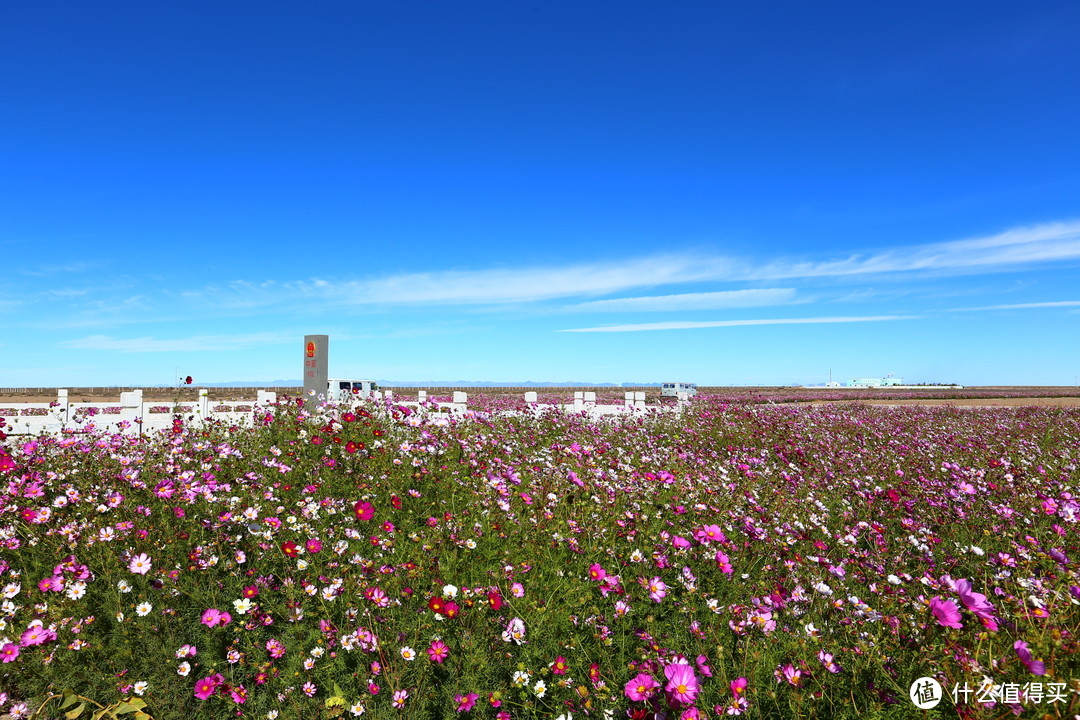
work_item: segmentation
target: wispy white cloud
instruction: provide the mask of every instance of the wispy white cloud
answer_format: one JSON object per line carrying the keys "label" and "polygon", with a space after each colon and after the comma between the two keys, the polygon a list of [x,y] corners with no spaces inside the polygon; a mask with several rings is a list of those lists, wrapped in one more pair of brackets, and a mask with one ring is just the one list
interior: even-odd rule
{"label": "wispy white cloud", "polygon": [[746,279],[780,279],[927,271],[968,271],[974,269],[999,269],[1039,263],[1080,259],[1080,221],[1070,221],[1014,229],[992,236],[940,243],[907,246],[865,255],[852,255],[844,259],[802,262],[778,260],[747,271]]}
{"label": "wispy white cloud", "polygon": [[488,310],[530,304],[533,310],[550,301],[571,300],[569,307],[546,309],[558,312],[641,312],[711,310],[798,302],[793,288],[735,289],[648,296],[655,289],[683,285],[755,283],[781,280],[792,281],[841,276],[981,273],[1048,263],[1080,260],[1080,220],[1014,229],[987,237],[926,245],[913,245],[829,259],[807,260],[777,257],[737,258],[705,253],[672,253],[604,261],[541,266],[443,270],[403,273],[370,278],[251,282],[241,281],[174,291],[162,288],[114,300],[105,289],[86,298],[68,298],[74,303],[69,313],[49,320],[64,325],[105,326],[144,321],[149,318],[168,319],[213,315],[258,315],[270,312],[315,313],[368,312],[394,308],[467,306]]}
{"label": "wispy white cloud", "polygon": [[[1047,262],[1080,260],[1080,220],[1019,228],[991,236],[934,244],[915,245],[827,260],[807,261],[787,259],[757,260],[689,253],[660,255],[603,262],[544,267],[438,271],[399,274],[367,280],[331,281],[320,279],[287,283],[258,283],[242,282],[186,293],[186,297],[220,307],[249,308],[312,300],[345,306],[381,305],[500,304],[607,295],[653,287],[706,282],[730,282],[924,272],[956,272],[989,271]],[[620,301],[613,299],[608,307],[618,307]],[[650,303],[643,299],[640,310]]]}
{"label": "wispy white cloud", "polygon": [[570,311],[593,312],[644,312],[710,310],[780,305],[795,302],[796,290],[789,288],[779,289],[753,289],[621,298],[591,301],[568,306],[564,309]]}
{"label": "wispy white cloud", "polygon": [[99,266],[101,263],[88,261],[73,261],[73,262],[51,265],[43,265],[32,268],[22,268],[18,271],[21,275],[38,278],[51,276],[61,274],[86,272]]}
{"label": "wispy white cloud", "polygon": [[335,282],[319,279],[286,283],[257,283],[241,282],[184,293],[188,299],[240,308],[317,299],[326,302],[350,305],[494,304],[538,301],[570,297],[604,295],[642,288],[720,279],[735,272],[734,262],[725,258],[704,258],[687,255],[667,255],[606,262],[549,267],[458,270],[400,274],[376,279]]}
{"label": "wispy white cloud", "polygon": [[129,338],[116,338],[104,335],[93,335],[78,339],[61,342],[62,346],[75,349],[119,352],[128,353],[181,352],[225,351],[265,345],[279,345],[295,342],[297,335],[293,333],[266,332],[243,335],[201,335],[184,338],[160,339],[151,337]]}
{"label": "wispy white cloud", "polygon": [[1005,304],[966,308],[956,308],[949,310],[953,312],[978,311],[1025,309],[1056,308],[1073,307],[1080,307],[1080,300],[1074,300],[1072,301],[1055,301],[1011,304]]}
{"label": "wispy white cloud", "polygon": [[694,329],[720,327],[767,325],[879,322],[912,319],[916,319],[920,316],[867,316],[865,317],[835,317],[737,320],[709,321],[679,321],[602,326],[587,328],[565,329],[558,332],[628,332]]}

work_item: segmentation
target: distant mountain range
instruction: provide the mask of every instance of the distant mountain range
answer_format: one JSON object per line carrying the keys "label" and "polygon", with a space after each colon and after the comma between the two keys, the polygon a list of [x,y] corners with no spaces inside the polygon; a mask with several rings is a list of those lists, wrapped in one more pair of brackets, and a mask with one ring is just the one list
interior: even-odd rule
{"label": "distant mountain range", "polygon": [[[397,387],[659,387],[662,383],[595,383],[576,381],[550,382],[524,381],[497,381],[451,380],[424,381],[420,380],[386,380],[378,379],[376,381],[380,387],[392,388]],[[304,384],[299,378],[267,381],[234,381],[214,383],[198,383],[201,387],[299,387]]]}

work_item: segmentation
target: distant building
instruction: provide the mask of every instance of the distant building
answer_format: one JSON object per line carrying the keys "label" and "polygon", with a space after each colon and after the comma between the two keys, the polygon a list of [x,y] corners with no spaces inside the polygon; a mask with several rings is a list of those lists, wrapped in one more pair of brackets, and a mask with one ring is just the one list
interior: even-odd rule
{"label": "distant building", "polygon": [[680,393],[684,393],[688,396],[696,396],[697,392],[697,385],[693,383],[679,382],[673,382],[669,383],[663,383],[661,389],[661,397],[675,397]]}
{"label": "distant building", "polygon": [[903,386],[903,378],[899,378],[888,375],[883,378],[861,378],[849,380],[848,387],[858,387],[873,388]]}

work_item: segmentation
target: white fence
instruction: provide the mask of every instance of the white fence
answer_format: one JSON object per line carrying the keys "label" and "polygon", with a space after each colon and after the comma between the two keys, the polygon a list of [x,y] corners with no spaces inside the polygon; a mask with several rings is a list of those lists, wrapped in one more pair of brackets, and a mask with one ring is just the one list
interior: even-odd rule
{"label": "white fence", "polygon": [[200,390],[198,400],[194,402],[144,401],[141,390],[120,393],[120,403],[82,402],[70,402],[67,389],[60,389],[56,400],[48,403],[5,403],[0,399],[0,415],[5,421],[4,431],[10,435],[36,435],[44,433],[78,433],[99,431],[122,432],[136,435],[173,427],[174,416],[180,416],[185,425],[201,426],[205,420],[216,419],[242,426],[251,424],[257,410],[270,408],[277,402],[276,393],[259,391],[256,401],[210,402],[206,389]]}
{"label": "white fence", "polygon": [[[172,428],[178,415],[185,426],[199,427],[208,421],[220,421],[239,426],[250,426],[257,415],[272,411],[278,400],[275,392],[259,390],[255,401],[211,402],[206,389],[200,389],[197,402],[144,401],[141,389],[121,393],[119,403],[70,402],[67,389],[60,389],[55,401],[44,403],[5,403],[0,399],[0,415],[5,421],[3,429],[9,436],[70,433],[115,432],[138,435]],[[537,413],[553,407],[570,412],[586,412],[591,418],[648,411],[643,391],[626,392],[623,405],[597,405],[595,391],[575,391],[572,404],[551,406],[539,404],[537,391],[524,392],[525,403],[530,410]],[[462,391],[453,391],[451,402],[434,402],[429,400],[427,391],[419,391],[417,401],[403,401],[394,397],[392,389],[371,394],[370,400],[414,408],[421,411],[457,416],[468,413],[468,394]],[[686,393],[679,393],[674,410],[680,411],[690,403]]]}

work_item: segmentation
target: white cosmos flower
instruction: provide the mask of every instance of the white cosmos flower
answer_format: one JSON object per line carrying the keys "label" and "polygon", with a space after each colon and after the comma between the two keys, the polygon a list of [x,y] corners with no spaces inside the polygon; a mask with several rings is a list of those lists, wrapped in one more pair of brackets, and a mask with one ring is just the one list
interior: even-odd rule
{"label": "white cosmos flower", "polygon": [[144,617],[152,611],[152,607],[151,603],[147,602],[143,602],[136,606],[136,612],[139,617]]}
{"label": "white cosmos flower", "polygon": [[245,598],[233,600],[233,605],[236,612],[240,615],[246,614],[252,607],[251,599]]}
{"label": "white cosmos flower", "polygon": [[178,675],[185,677],[189,675],[191,668],[190,663],[186,661],[179,663],[177,670]]}

